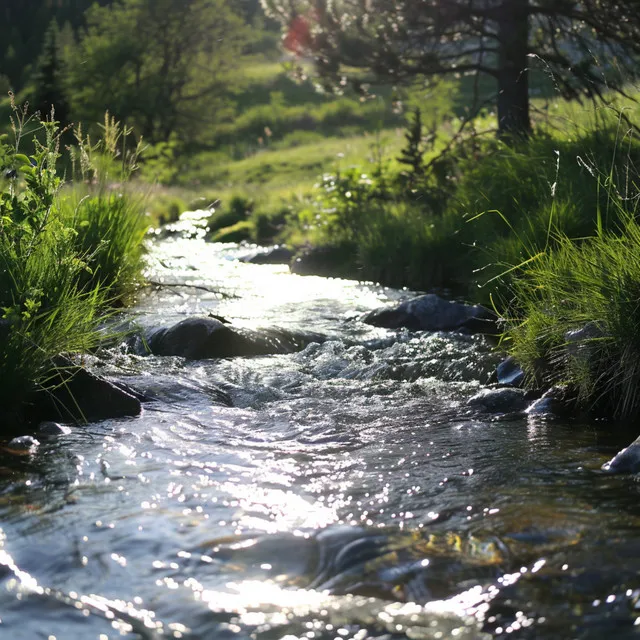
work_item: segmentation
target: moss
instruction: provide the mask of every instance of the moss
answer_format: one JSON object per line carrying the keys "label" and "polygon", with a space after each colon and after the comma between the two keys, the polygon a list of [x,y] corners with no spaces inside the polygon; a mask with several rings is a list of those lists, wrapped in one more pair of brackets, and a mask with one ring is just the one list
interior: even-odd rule
{"label": "moss", "polygon": [[219,229],[215,232],[209,235],[208,239],[213,242],[220,242],[225,243],[230,242],[234,242],[238,243],[244,241],[249,241],[252,237],[254,228],[251,222],[247,221],[240,221],[232,225]]}

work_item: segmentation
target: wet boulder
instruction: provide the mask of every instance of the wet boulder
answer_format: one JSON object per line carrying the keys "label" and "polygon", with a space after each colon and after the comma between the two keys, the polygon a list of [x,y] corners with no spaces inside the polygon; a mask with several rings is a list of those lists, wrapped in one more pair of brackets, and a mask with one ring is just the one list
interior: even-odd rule
{"label": "wet boulder", "polygon": [[38,426],[37,433],[40,435],[50,437],[48,436],[66,435],[71,433],[71,428],[53,421],[42,421]]}
{"label": "wet boulder", "polygon": [[289,265],[294,256],[293,251],[285,246],[281,245],[278,245],[260,250],[256,252],[240,258],[240,261],[246,263],[264,265]]}
{"label": "wet boulder", "polygon": [[595,342],[603,338],[604,334],[597,324],[593,322],[589,322],[578,329],[567,331],[564,336],[568,353],[572,356],[576,358],[584,357],[589,358]]}
{"label": "wet boulder", "polygon": [[324,342],[324,336],[310,332],[298,332],[275,328],[253,331],[228,325],[213,318],[194,317],[186,319],[170,327],[154,329],[147,336],[145,342],[147,348],[152,354],[163,356],[179,356],[192,360],[198,359],[221,358],[244,356],[255,356],[297,352],[312,342]]}
{"label": "wet boulder", "polygon": [[577,406],[577,400],[574,392],[567,387],[558,385],[550,388],[531,404],[527,407],[526,412],[528,416],[553,417],[569,417],[575,414]]}
{"label": "wet boulder", "polygon": [[34,450],[41,444],[38,440],[32,436],[28,435],[22,435],[14,438],[7,443],[6,447],[11,450],[17,452],[22,452],[26,453]]}
{"label": "wet boulder", "polygon": [[498,384],[505,385],[516,387],[522,386],[525,376],[524,372],[513,357],[509,356],[498,365],[496,372],[496,377]]}
{"label": "wet boulder", "polygon": [[488,309],[479,305],[472,305],[446,300],[435,294],[426,294],[406,301],[396,306],[376,309],[363,316],[363,322],[376,326],[393,329],[402,328],[413,330],[436,331],[459,331],[471,333],[497,334],[497,316]]}
{"label": "wet boulder", "polygon": [[503,413],[501,414],[523,412],[527,407],[531,400],[530,395],[524,390],[511,387],[501,387],[483,389],[472,397],[467,402],[468,406],[474,407],[480,410],[492,413]]}
{"label": "wet boulder", "polygon": [[134,392],[125,386],[96,375],[80,366],[75,365],[61,358],[47,380],[47,389],[32,393],[27,403],[29,418],[33,421],[60,420],[64,422],[81,423],[106,419],[137,416],[141,413],[141,402]]}
{"label": "wet boulder", "polygon": [[640,436],[627,447],[623,449],[618,453],[609,461],[602,466],[602,470],[609,473],[636,473],[640,472]]}

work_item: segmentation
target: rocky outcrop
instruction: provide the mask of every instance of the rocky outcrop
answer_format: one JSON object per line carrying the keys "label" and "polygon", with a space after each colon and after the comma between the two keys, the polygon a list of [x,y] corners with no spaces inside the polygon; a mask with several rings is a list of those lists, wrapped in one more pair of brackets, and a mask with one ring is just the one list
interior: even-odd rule
{"label": "rocky outcrop", "polygon": [[275,328],[252,331],[231,326],[213,318],[194,317],[186,319],[170,327],[154,329],[148,334],[143,342],[149,352],[155,355],[166,356],[180,356],[190,360],[216,358],[225,358],[243,356],[255,356],[294,352],[301,350],[312,342],[322,342],[326,339],[321,334],[297,332]]}
{"label": "rocky outcrop", "polygon": [[381,308],[371,311],[363,317],[363,321],[371,325],[393,329],[404,328],[413,330],[436,331],[458,331],[474,333],[497,334],[497,317],[493,312],[479,305],[472,305],[446,300],[435,294],[427,294],[406,301],[396,306]]}
{"label": "rocky outcrop", "polygon": [[609,473],[636,473],[640,472],[640,436],[627,447],[623,449],[610,460],[602,466],[602,470]]}

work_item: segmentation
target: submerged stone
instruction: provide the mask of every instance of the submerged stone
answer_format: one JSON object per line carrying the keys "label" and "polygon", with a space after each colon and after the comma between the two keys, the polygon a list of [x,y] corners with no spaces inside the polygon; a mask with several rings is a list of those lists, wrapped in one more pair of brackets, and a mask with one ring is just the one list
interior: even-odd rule
{"label": "submerged stone", "polygon": [[40,442],[32,436],[28,435],[24,435],[13,438],[7,445],[8,448],[17,451],[23,451],[27,452],[32,450],[39,446]]}
{"label": "submerged stone", "polygon": [[609,473],[636,473],[640,472],[640,436],[628,446],[619,452],[609,461],[602,466],[602,470]]}
{"label": "submerged stone", "polygon": [[497,316],[488,309],[479,305],[472,305],[446,300],[435,294],[427,294],[406,301],[394,307],[388,307],[376,309],[370,312],[363,317],[364,322],[375,326],[394,329],[399,328],[405,328],[413,330],[436,331],[461,331],[469,333],[497,334]]}
{"label": "submerged stone", "polygon": [[540,397],[528,406],[526,410],[527,415],[534,416],[561,417],[569,417],[575,412],[576,404],[576,398],[566,386],[554,386],[549,389]]}
{"label": "submerged stone", "polygon": [[530,397],[524,390],[511,387],[504,387],[492,389],[484,389],[470,398],[466,403],[470,406],[477,407],[488,412],[501,413],[511,413],[524,411],[530,401]]}

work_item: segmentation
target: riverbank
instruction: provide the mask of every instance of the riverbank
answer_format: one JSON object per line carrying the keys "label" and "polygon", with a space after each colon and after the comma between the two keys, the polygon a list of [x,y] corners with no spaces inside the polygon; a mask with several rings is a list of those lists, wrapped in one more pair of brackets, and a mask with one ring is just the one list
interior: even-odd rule
{"label": "riverbank", "polygon": [[[401,171],[381,163],[368,169],[352,168],[324,175],[307,201],[266,214],[264,204],[239,195],[223,203],[209,220],[210,238],[215,241],[278,241],[288,243],[295,252],[290,266],[295,273],[339,276],[426,291],[436,290],[495,309],[504,319],[502,347],[522,362],[530,386],[569,385],[574,391],[581,409],[624,419],[638,415],[638,380],[627,363],[636,361],[634,300],[640,271],[630,257],[638,253],[638,228],[634,217],[636,197],[636,168],[640,164],[640,147],[625,112],[613,109],[585,112],[561,129],[541,128],[532,140],[514,144],[473,136],[463,139],[426,170]],[[598,328],[580,335],[585,325]]]}

